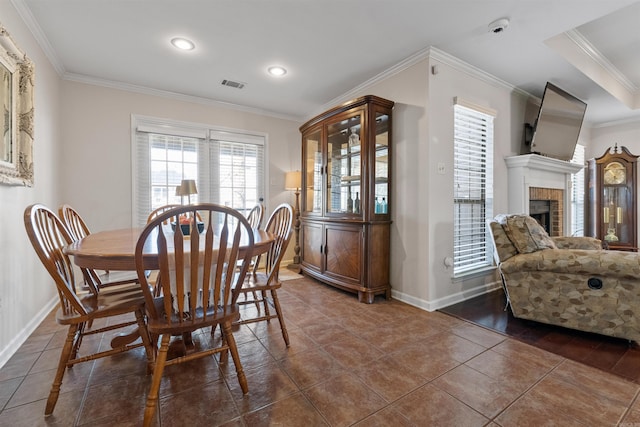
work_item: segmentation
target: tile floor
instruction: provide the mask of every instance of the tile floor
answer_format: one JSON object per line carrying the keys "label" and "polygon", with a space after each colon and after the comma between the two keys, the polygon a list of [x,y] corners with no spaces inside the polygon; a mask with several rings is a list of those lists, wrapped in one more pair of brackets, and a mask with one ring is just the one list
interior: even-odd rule
{"label": "tile floor", "polygon": [[[170,367],[165,371],[156,425],[163,426],[439,426],[616,426],[640,426],[639,385],[439,312],[430,313],[393,300],[377,299],[373,305],[358,303],[356,297],[306,278],[286,281],[280,292],[292,345],[286,350],[277,321],[240,327],[235,335],[250,388],[248,395],[240,393],[233,366],[219,366],[215,357]],[[0,371],[0,426],[138,426],[141,422],[150,376],[145,375],[144,351],[133,351],[110,358],[80,364],[67,371],[54,415],[46,419],[42,415],[65,332],[50,315]],[[87,340],[83,345],[93,347],[107,344],[109,337],[99,340]]]}

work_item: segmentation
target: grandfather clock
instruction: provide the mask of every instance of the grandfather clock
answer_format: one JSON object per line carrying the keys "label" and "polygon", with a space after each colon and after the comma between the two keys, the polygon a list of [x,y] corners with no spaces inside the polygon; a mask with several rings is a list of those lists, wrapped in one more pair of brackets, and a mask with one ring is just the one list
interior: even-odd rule
{"label": "grandfather clock", "polygon": [[639,156],[631,154],[625,146],[618,148],[617,144],[609,149],[600,157],[588,160],[587,177],[587,209],[588,235],[603,240],[611,250],[618,250],[637,251],[637,160]]}

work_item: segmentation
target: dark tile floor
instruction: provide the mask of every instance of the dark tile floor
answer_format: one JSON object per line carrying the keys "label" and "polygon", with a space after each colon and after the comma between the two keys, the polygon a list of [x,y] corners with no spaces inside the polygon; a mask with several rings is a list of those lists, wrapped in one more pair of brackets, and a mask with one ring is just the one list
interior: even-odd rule
{"label": "dark tile floor", "polygon": [[[355,296],[305,278],[286,281],[280,291],[292,345],[286,350],[277,322],[241,326],[235,335],[250,388],[249,394],[242,396],[232,366],[220,366],[214,357],[169,367],[164,375],[156,425],[163,426],[417,426],[513,426],[518,425],[596,426],[633,425],[640,422],[639,385],[635,383],[440,312],[427,312],[393,300],[376,299],[373,305],[358,303]],[[144,352],[134,351],[106,359],[80,364],[67,371],[55,413],[46,420],[42,414],[65,331],[49,316],[0,371],[0,426],[115,426],[140,425],[150,378],[145,372]],[[86,347],[106,345],[110,337],[83,342]],[[206,341],[207,331],[195,341]]]}
{"label": "dark tile floor", "polygon": [[627,340],[609,337],[597,334],[583,332],[526,320],[513,317],[510,309],[505,311],[505,299],[503,290],[482,295],[454,305],[447,307],[441,311],[459,318],[501,333],[572,360],[592,366],[640,384],[640,347],[634,342],[632,346]]}

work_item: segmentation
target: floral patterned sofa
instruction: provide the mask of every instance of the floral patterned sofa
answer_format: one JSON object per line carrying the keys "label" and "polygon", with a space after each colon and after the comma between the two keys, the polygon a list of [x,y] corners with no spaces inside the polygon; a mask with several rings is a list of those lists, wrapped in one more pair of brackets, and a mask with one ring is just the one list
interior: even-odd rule
{"label": "floral patterned sofa", "polygon": [[633,252],[611,251],[603,250],[600,240],[588,237],[550,237],[535,219],[527,215],[498,215],[488,223],[495,246],[495,258],[504,285],[508,303],[515,317],[532,320],[573,329],[623,338],[640,343],[640,254]]}

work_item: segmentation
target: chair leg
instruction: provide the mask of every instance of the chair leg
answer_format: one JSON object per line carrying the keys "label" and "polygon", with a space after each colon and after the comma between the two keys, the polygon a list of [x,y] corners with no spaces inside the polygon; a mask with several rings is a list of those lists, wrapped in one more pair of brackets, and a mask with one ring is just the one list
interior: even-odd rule
{"label": "chair leg", "polygon": [[156,359],[153,374],[152,381],[146,404],[143,425],[145,427],[149,427],[152,423],[156,410],[160,385],[167,357],[171,335],[170,334],[162,335],[160,348]]}
{"label": "chair leg", "polygon": [[138,326],[138,330],[142,340],[145,350],[147,358],[147,373],[151,373],[153,369],[155,355],[154,348],[152,345],[152,340],[148,332],[142,310],[136,310],[135,315]]}
{"label": "chair leg", "polygon": [[264,315],[266,319],[267,322],[270,322],[270,314],[268,306],[269,305],[268,302],[267,294],[265,290],[262,290],[261,292],[263,304],[265,309],[265,313]]}
{"label": "chair leg", "polygon": [[240,359],[236,343],[232,333],[231,324],[232,323],[228,322],[223,325],[221,325],[224,331],[225,338],[234,363],[236,370],[238,381],[244,394],[248,394],[248,384],[243,369]]}
{"label": "chair leg", "polygon": [[[225,332],[224,325],[220,323],[221,343],[221,347],[228,346],[227,336],[231,334],[231,330]],[[220,364],[223,365],[228,363],[228,357],[229,351],[224,351],[220,353]]]}
{"label": "chair leg", "polygon": [[[252,292],[253,296],[253,300],[257,310],[258,310],[258,314],[260,310],[259,302],[259,299],[257,295],[255,290],[253,291]],[[245,295],[245,301],[247,297],[247,296],[246,292]]]}
{"label": "chair leg", "polygon": [[[87,327],[87,323],[78,324],[76,335],[72,349],[71,354],[69,359],[72,360],[76,358],[83,339],[83,335],[86,327]],[[92,323],[93,323],[93,319],[90,319],[88,327],[90,328]]]}
{"label": "chair leg", "polygon": [[56,373],[46,405],[45,412],[45,416],[48,416],[52,414],[56,405],[59,395],[63,377],[72,353],[74,345],[74,340],[79,328],[79,324],[69,325],[67,337],[62,350],[59,361]]}
{"label": "chair leg", "polygon": [[284,322],[284,318],[279,301],[276,290],[272,288],[271,293],[272,297],[280,325],[282,333],[286,346],[289,347],[290,345],[288,333]]}

